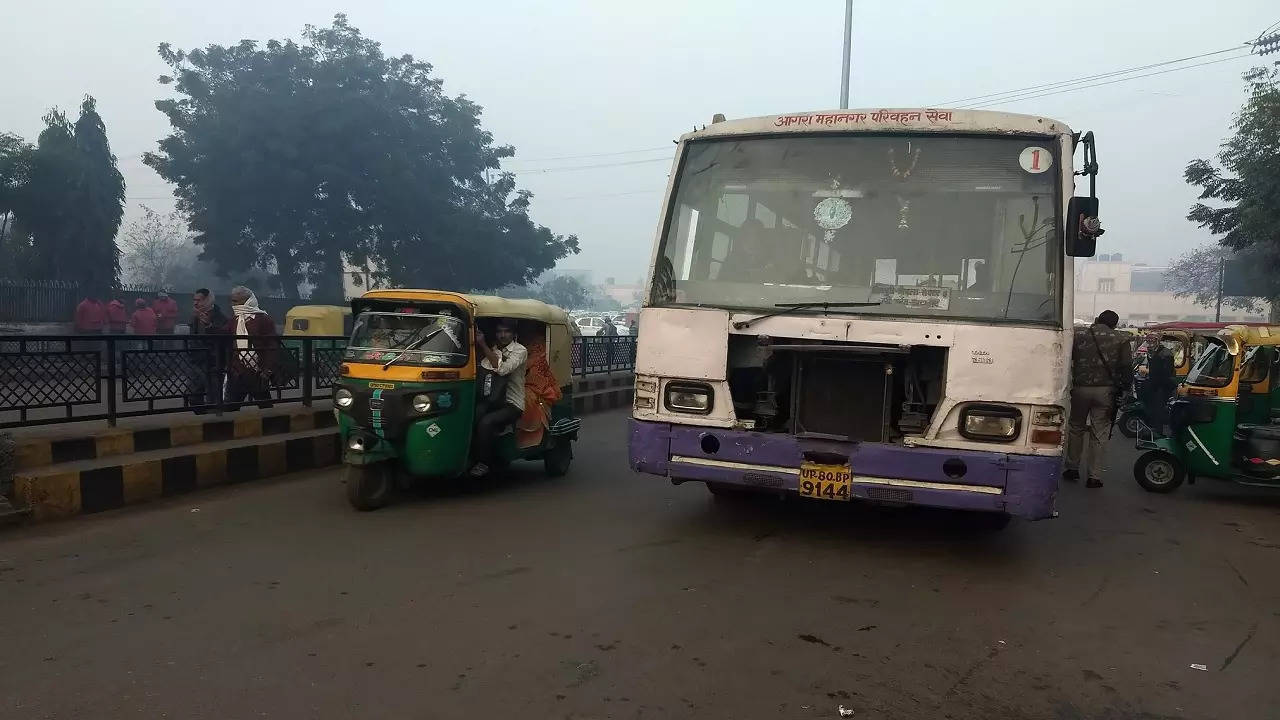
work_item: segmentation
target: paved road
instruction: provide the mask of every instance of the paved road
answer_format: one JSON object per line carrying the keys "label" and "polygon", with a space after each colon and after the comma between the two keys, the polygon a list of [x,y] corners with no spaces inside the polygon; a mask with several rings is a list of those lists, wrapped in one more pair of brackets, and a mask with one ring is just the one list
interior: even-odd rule
{"label": "paved road", "polygon": [[570,476],[548,481],[531,470],[486,493],[424,496],[369,515],[347,509],[337,471],[298,476],[0,536],[0,717],[27,718],[834,718],[841,703],[862,718],[1238,719],[1276,717],[1280,694],[1273,670],[1280,655],[1280,498],[1204,484],[1167,497],[1144,494],[1127,476],[1132,453],[1116,442],[1116,469],[1104,491],[1064,487],[1058,520],[1015,524],[1001,534],[981,534],[947,514],[804,502],[713,503],[700,485],[673,486],[626,470],[622,414],[593,415]]}

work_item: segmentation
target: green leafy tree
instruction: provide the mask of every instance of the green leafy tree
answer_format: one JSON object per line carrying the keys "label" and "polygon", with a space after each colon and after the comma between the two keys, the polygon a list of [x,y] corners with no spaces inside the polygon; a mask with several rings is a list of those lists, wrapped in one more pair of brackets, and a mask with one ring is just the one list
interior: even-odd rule
{"label": "green leafy tree", "polygon": [[31,245],[28,238],[18,235],[14,227],[16,211],[22,204],[29,178],[34,147],[16,135],[0,132],[0,275],[20,276],[32,261]]}
{"label": "green leafy tree", "polygon": [[588,290],[581,285],[575,278],[566,275],[556,277],[542,284],[537,291],[536,298],[545,302],[566,309],[573,310],[586,306],[590,299]]}
{"label": "green leafy tree", "polygon": [[1193,205],[1187,219],[1209,230],[1225,248],[1246,254],[1264,273],[1270,284],[1267,291],[1275,314],[1280,296],[1280,83],[1280,70],[1254,69],[1244,75],[1250,95],[1233,120],[1234,134],[1222,144],[1214,162],[1198,158],[1187,165],[1184,175],[1187,181],[1201,189],[1200,202]]}
{"label": "green leafy tree", "polygon": [[85,97],[78,120],[73,125],[64,113],[53,109],[44,118],[46,126],[32,151],[22,150],[22,180],[5,192],[13,218],[12,231],[5,249],[25,266],[22,275],[75,282],[90,292],[103,293],[118,284],[120,264],[115,238],[123,216],[125,183],[110,149],[105,127],[92,97]]}
{"label": "green leafy tree", "polygon": [[511,147],[494,146],[492,135],[480,126],[480,107],[463,96],[447,96],[429,64],[407,55],[390,57],[339,14],[328,28],[306,27],[301,42],[272,40],[263,45],[248,40],[226,47],[215,45],[186,52],[162,44],[160,54],[173,73],[160,82],[174,84],[178,97],[156,102],[174,129],[145,160],[164,178],[176,184],[179,208],[188,218],[203,258],[232,273],[255,266],[274,270],[287,293],[307,281],[322,295],[340,287],[344,265],[379,268],[373,282],[458,289],[524,284],[579,247],[576,238],[556,235],[529,218],[530,194],[516,189],[513,176],[497,172],[500,159],[513,155]]}

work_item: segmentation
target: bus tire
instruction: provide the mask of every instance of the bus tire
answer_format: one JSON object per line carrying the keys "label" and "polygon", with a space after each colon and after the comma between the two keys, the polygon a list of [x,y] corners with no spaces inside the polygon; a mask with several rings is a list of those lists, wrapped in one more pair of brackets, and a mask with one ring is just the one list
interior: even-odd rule
{"label": "bus tire", "polygon": [[571,442],[567,437],[554,439],[554,444],[545,451],[544,458],[544,469],[547,476],[552,477],[561,477],[567,474],[570,468],[573,457]]}
{"label": "bus tire", "polygon": [[1138,413],[1131,411],[1126,411],[1121,413],[1117,420],[1117,424],[1122,435],[1130,439],[1136,438],[1147,426],[1144,420]]}
{"label": "bus tire", "polygon": [[394,469],[389,461],[364,465],[347,465],[344,469],[347,499],[353,508],[360,511],[372,511],[385,506],[391,501],[395,488]]}
{"label": "bus tire", "polygon": [[1134,475],[1137,482],[1147,491],[1158,493],[1170,493],[1177,489],[1186,479],[1186,471],[1182,464],[1176,457],[1162,450],[1152,450],[1143,454],[1134,465]]}

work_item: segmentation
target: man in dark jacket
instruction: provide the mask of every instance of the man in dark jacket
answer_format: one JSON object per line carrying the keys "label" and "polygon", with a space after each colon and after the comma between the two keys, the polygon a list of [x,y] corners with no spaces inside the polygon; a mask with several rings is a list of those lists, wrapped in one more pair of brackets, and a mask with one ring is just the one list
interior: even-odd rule
{"label": "man in dark jacket", "polygon": [[1115,312],[1108,310],[1101,313],[1090,327],[1075,329],[1072,354],[1072,389],[1066,464],[1063,476],[1068,481],[1078,480],[1085,440],[1088,431],[1089,462],[1087,487],[1100,489],[1105,468],[1104,444],[1114,420],[1115,402],[1122,390],[1132,382],[1132,353],[1128,335],[1116,330],[1119,318]]}
{"label": "man in dark jacket", "polygon": [[[217,405],[222,395],[224,364],[221,360],[227,351],[226,345],[211,341],[189,340],[188,347],[191,351],[191,375],[189,382],[188,406]],[[193,315],[190,322],[190,334],[195,335],[225,335],[228,330],[228,318],[215,303],[213,294],[206,288],[199,288],[193,295]],[[196,409],[197,414],[205,413],[208,409]]]}

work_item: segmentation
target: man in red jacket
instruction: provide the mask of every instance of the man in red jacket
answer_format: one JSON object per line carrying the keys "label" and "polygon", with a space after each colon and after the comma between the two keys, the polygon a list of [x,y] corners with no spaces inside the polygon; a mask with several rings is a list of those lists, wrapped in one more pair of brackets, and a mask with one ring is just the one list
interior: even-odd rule
{"label": "man in red jacket", "polygon": [[106,317],[109,334],[123,334],[128,320],[125,305],[120,299],[116,298],[111,301],[107,306],[106,311]]}
{"label": "man in red jacket", "polygon": [[106,310],[100,300],[91,296],[86,296],[79,304],[75,310],[74,323],[74,329],[77,334],[101,334],[106,321]]}
{"label": "man in red jacket", "polygon": [[172,334],[175,328],[179,311],[178,304],[165,292],[159,292],[156,299],[151,306],[157,318],[156,329],[157,334]]}
{"label": "man in red jacket", "polygon": [[129,323],[133,329],[133,333],[137,335],[154,335],[157,331],[157,317],[155,312],[147,306],[146,301],[141,298],[135,299],[135,309],[130,319]]}

